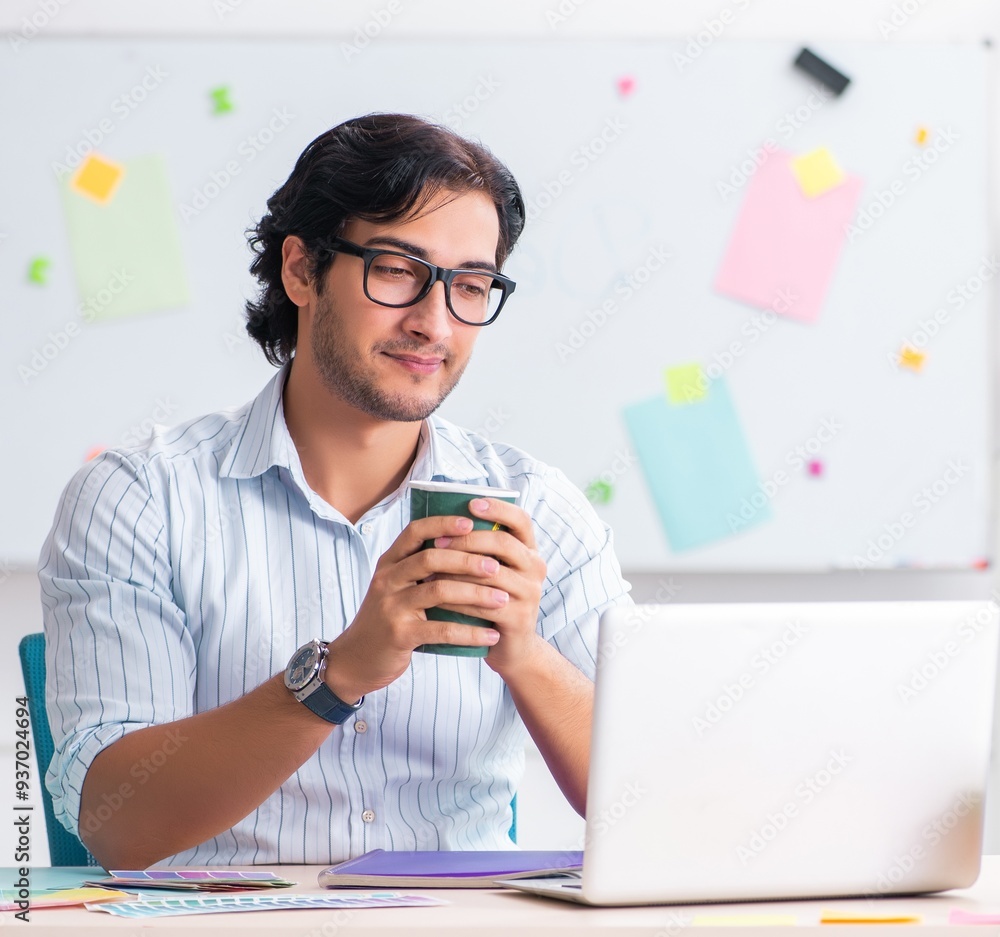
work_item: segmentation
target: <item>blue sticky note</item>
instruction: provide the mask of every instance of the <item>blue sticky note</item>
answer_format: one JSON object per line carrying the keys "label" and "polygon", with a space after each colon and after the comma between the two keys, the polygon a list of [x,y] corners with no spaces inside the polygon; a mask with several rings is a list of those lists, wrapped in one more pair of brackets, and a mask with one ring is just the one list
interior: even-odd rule
{"label": "blue sticky note", "polygon": [[678,552],[727,538],[771,519],[770,503],[759,478],[724,378],[710,381],[705,399],[683,406],[672,406],[663,394],[624,408],[624,417],[672,551]]}

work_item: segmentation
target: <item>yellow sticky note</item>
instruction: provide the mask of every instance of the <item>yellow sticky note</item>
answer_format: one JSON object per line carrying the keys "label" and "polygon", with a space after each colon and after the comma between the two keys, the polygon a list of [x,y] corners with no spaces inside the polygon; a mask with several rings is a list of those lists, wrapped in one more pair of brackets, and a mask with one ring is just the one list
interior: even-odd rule
{"label": "yellow sticky note", "polygon": [[698,915],[693,918],[692,926],[748,926],[752,927],[767,926],[795,926],[799,923],[796,915],[760,914],[741,914],[737,915]]}
{"label": "yellow sticky note", "polygon": [[859,912],[843,912],[825,911],[821,914],[820,923],[831,924],[878,923],[918,923],[922,920],[920,915],[908,914],[899,912],[882,914]]}
{"label": "yellow sticky note", "polygon": [[931,134],[927,127],[922,126],[917,129],[915,136],[915,142],[922,146],[926,144]]}
{"label": "yellow sticky note", "polygon": [[821,195],[844,182],[847,177],[827,148],[821,147],[790,161],[792,169],[804,194],[811,198]]}
{"label": "yellow sticky note", "polygon": [[105,902],[132,898],[133,896],[126,892],[96,887],[80,887],[49,892],[31,893],[30,902],[32,908],[49,908],[74,906],[86,903]]}
{"label": "yellow sticky note", "polygon": [[124,167],[91,152],[69,181],[72,190],[101,204],[107,203],[113,196],[124,174]]}
{"label": "yellow sticky note", "polygon": [[705,399],[708,383],[703,375],[701,365],[696,363],[667,368],[665,374],[667,396],[670,403],[676,405],[687,404]]}
{"label": "yellow sticky note", "polygon": [[909,369],[918,372],[922,369],[926,359],[926,355],[910,346],[904,346],[901,351],[899,357],[899,363],[900,367]]}

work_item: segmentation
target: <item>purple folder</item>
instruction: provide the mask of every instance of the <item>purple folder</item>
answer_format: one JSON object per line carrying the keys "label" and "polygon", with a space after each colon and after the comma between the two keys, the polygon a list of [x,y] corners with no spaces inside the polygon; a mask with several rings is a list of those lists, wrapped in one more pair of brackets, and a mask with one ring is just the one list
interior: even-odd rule
{"label": "purple folder", "polygon": [[472,887],[491,887],[496,880],[566,874],[581,869],[584,854],[580,851],[390,851],[377,849],[324,870],[318,875],[319,884],[327,888],[344,887],[377,887],[381,886],[439,888]]}

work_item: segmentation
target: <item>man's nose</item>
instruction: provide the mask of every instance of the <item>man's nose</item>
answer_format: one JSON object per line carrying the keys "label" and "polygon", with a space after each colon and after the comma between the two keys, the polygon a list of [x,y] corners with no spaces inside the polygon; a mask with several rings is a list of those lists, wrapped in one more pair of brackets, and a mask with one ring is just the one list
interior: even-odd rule
{"label": "man's nose", "polygon": [[422,337],[429,342],[439,342],[449,337],[453,331],[454,320],[447,306],[444,281],[440,281],[433,284],[427,295],[417,303],[407,309],[407,314],[403,323],[404,327],[410,334]]}

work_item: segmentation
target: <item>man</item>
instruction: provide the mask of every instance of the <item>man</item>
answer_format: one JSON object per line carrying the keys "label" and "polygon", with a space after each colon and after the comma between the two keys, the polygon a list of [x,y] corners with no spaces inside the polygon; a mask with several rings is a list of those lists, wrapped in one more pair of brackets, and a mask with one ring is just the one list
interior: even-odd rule
{"label": "man", "polygon": [[[251,237],[261,297],[248,305],[248,331],[282,369],[251,404],[159,432],[139,447],[106,452],[79,472],[67,488],[40,561],[55,756],[47,779],[60,818],[108,868],[139,868],[155,863],[327,863],[372,849],[504,849],[527,728],[571,805],[584,811],[598,613],[628,599],[607,529],[564,476],[513,448],[490,442],[431,415],[459,380],[482,328],[499,312],[514,284],[498,272],[524,225],[523,199],[509,171],[482,147],[411,116],[371,115],[343,123],[309,144]],[[470,533],[470,520],[438,516],[408,523],[408,479],[460,481],[519,490],[519,505],[479,498],[472,510],[501,528]],[[489,647],[485,660],[413,652],[430,642]],[[434,605],[485,618],[491,628],[427,620]]]}

